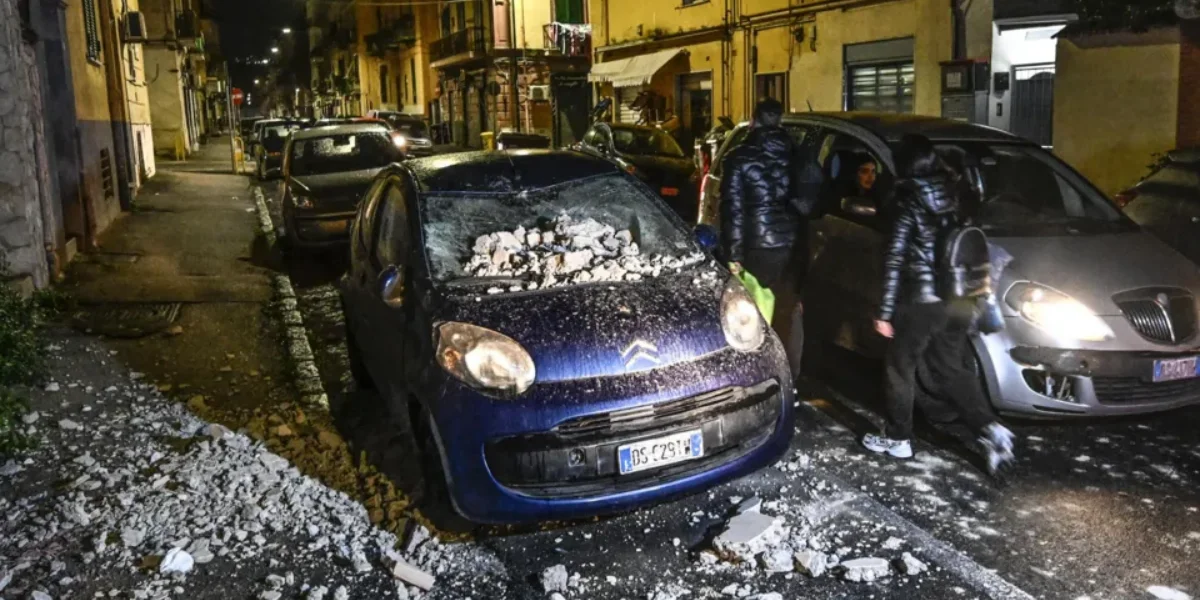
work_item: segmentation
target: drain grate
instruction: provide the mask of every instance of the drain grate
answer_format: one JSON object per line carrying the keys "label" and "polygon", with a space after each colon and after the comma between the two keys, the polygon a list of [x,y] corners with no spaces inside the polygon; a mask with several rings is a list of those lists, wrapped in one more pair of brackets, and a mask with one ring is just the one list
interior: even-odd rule
{"label": "drain grate", "polygon": [[75,328],[91,333],[120,338],[140,338],[165,330],[178,318],[181,307],[181,303],[121,303],[92,305],[83,307],[72,316],[72,323]]}

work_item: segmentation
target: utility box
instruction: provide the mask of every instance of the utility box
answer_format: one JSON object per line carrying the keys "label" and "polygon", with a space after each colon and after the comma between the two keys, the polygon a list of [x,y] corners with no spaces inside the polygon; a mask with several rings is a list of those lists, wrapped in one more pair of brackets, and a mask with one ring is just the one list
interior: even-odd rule
{"label": "utility box", "polygon": [[986,62],[972,60],[941,62],[942,74],[942,117],[945,118],[987,125],[988,120],[990,65]]}

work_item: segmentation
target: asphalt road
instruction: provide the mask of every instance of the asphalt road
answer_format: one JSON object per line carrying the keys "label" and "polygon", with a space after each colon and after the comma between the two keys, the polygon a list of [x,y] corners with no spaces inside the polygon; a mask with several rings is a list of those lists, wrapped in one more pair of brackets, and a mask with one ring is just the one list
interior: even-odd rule
{"label": "asphalt road", "polygon": [[[1200,598],[1200,407],[1140,418],[1083,422],[1011,422],[1020,437],[1019,466],[1004,486],[987,478],[976,457],[953,436],[928,429],[920,435],[914,460],[884,460],[859,448],[856,437],[872,429],[879,402],[878,364],[842,355],[831,373],[819,381],[803,381],[800,417],[791,452],[780,464],[708,492],[615,517],[534,529],[490,531],[474,541],[496,552],[527,598],[544,598],[535,575],[555,563],[581,575],[586,598],[630,598],[689,589],[692,598],[717,597],[730,582],[748,586],[753,593],[778,592],[786,598],[1153,598],[1172,589]],[[344,269],[345,258],[336,254],[288,256],[282,265],[293,281],[323,381],[344,436],[403,489],[416,490],[420,478],[404,421],[367,410],[349,375],[335,282]],[[867,584],[775,574],[733,566],[701,567],[696,557],[731,512],[730,498],[755,495],[767,501],[765,512],[781,515],[846,559],[867,556],[894,559],[907,550],[936,567],[929,573]],[[262,185],[272,211],[278,210],[274,183]],[[339,410],[353,401],[356,411]]]}

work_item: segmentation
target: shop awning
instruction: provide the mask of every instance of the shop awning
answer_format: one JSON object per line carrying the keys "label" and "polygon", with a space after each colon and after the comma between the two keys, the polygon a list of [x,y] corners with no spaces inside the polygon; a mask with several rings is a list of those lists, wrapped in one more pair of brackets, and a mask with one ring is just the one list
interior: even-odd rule
{"label": "shop awning", "polygon": [[594,64],[588,76],[589,82],[605,82],[610,83],[615,87],[623,87],[645,85],[649,83],[652,77],[670,61],[685,50],[682,49],[670,49],[624,59]]}

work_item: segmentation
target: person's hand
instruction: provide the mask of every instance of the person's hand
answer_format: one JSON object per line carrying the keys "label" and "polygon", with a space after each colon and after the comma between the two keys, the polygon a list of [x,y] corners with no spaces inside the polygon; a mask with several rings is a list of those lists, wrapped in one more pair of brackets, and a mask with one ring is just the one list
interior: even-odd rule
{"label": "person's hand", "polygon": [[874,327],[877,333],[883,337],[890,339],[894,337],[894,330],[892,325],[890,322],[883,320],[875,320]]}

